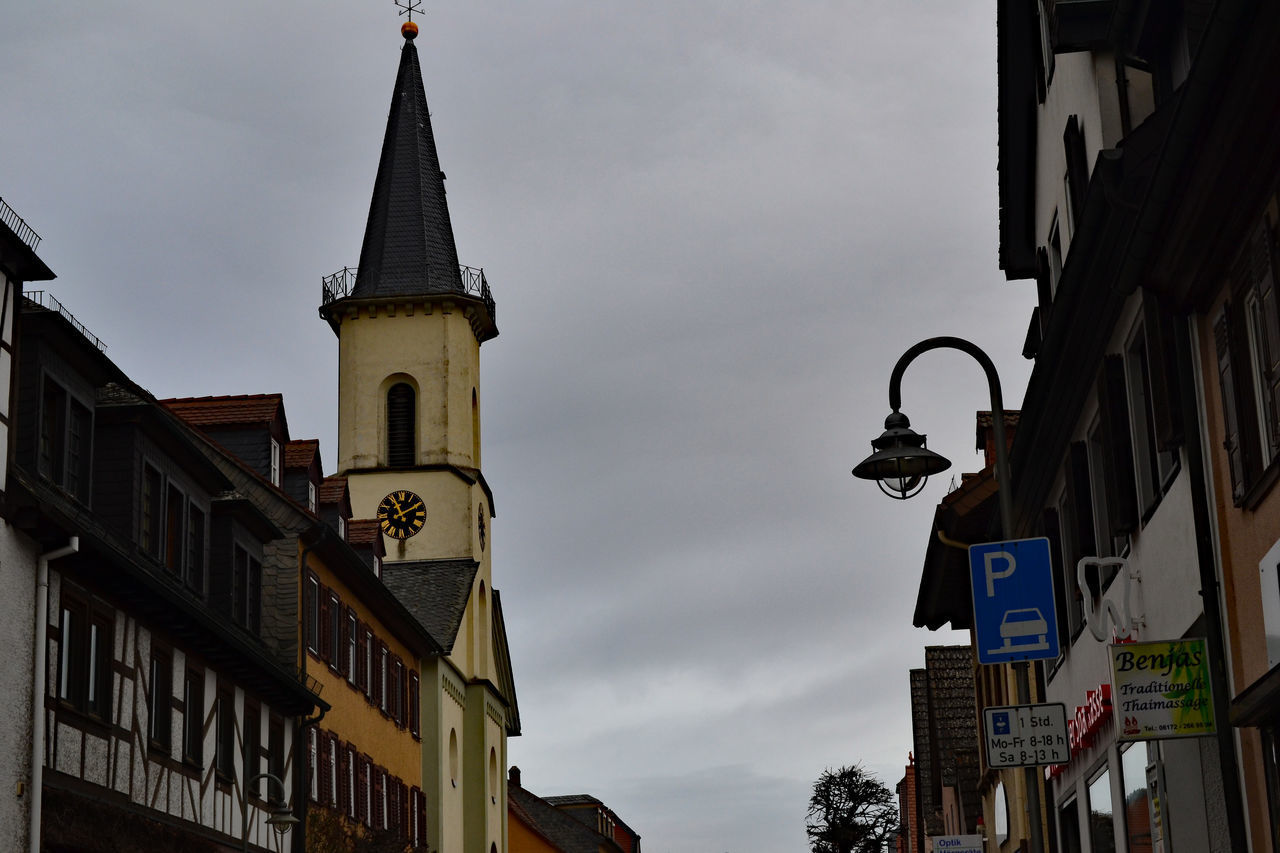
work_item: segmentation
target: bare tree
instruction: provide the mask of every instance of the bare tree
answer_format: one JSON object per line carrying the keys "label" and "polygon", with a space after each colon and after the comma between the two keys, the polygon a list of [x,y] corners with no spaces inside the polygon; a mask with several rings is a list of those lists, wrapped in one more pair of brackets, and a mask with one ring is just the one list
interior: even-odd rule
{"label": "bare tree", "polygon": [[887,787],[858,764],[834,770],[827,768],[815,783],[807,812],[806,828],[813,853],[882,853],[899,827],[898,807]]}

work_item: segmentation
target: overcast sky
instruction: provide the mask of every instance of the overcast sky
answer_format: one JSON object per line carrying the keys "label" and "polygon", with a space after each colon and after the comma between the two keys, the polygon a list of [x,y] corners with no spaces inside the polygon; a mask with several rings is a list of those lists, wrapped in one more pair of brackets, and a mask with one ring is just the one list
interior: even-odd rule
{"label": "overcast sky", "polygon": [[[769,853],[805,850],[804,815],[811,784],[824,767],[862,762],[893,789],[911,748],[907,670],[922,665],[924,645],[967,642],[967,635],[910,627],[933,505],[947,492],[946,475],[911,502],[893,502],[848,473],[883,428],[890,368],[906,347],[931,334],[967,336],[989,352],[1001,370],[1008,406],[1018,405],[1030,367],[1019,355],[1035,292],[1030,282],[1006,282],[997,267],[995,2],[663,0],[627,4],[582,0],[429,2],[418,44],[461,262],[486,269],[502,334],[482,348],[484,471],[495,492],[494,580],[503,597],[523,726],[509,753],[535,794],[594,793],[640,833],[647,853]],[[115,363],[159,397],[282,391],[293,438],[319,437],[328,474],[336,461],[336,338],[317,314],[321,276],[357,262],[401,41],[392,0],[341,3],[107,0],[94,5],[9,4],[0,33],[0,195],[44,237],[39,253],[59,277],[46,287],[106,344]],[[967,355],[943,352],[922,356],[905,375],[903,412],[960,471],[977,470],[973,412],[989,405],[984,375]]]}

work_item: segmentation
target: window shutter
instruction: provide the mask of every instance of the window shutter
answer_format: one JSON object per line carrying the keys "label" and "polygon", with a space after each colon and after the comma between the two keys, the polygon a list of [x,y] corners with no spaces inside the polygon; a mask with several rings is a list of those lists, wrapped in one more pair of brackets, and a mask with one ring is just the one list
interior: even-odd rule
{"label": "window shutter", "polygon": [[1184,334],[1179,319],[1164,307],[1152,291],[1143,291],[1143,323],[1146,341],[1152,412],[1157,449],[1161,451],[1174,451],[1184,443],[1184,436],[1181,412],[1176,351],[1178,334]]}
{"label": "window shutter", "polygon": [[1245,489],[1240,422],[1237,400],[1233,338],[1230,320],[1232,305],[1227,303],[1214,323],[1214,335],[1218,361],[1219,379],[1224,415],[1224,438],[1223,445],[1228,457],[1228,466],[1231,476],[1233,503],[1240,506]]}
{"label": "window shutter", "polygon": [[1253,234],[1249,251],[1251,259],[1251,273],[1258,303],[1258,332],[1260,353],[1258,360],[1262,367],[1261,385],[1264,398],[1262,412],[1268,431],[1268,440],[1271,447],[1280,446],[1280,316],[1277,311],[1277,298],[1275,292],[1273,259],[1275,247],[1270,224],[1264,219]]}
{"label": "window shutter", "polygon": [[414,737],[420,737],[420,679],[416,670],[411,670],[409,677],[409,725],[411,733]]}
{"label": "window shutter", "polygon": [[1066,157],[1068,189],[1073,216],[1072,230],[1082,218],[1089,177],[1084,135],[1077,116],[1072,114],[1068,119],[1064,132],[1064,145]]}
{"label": "window shutter", "polygon": [[1062,547],[1060,522],[1057,510],[1052,508],[1045,508],[1042,517],[1042,523],[1044,534],[1049,541],[1052,571],[1054,579],[1055,605],[1058,616],[1057,620],[1060,648],[1067,649],[1070,637],[1070,630],[1067,603],[1067,585],[1065,581],[1064,558]]}
{"label": "window shutter", "polygon": [[1134,456],[1130,426],[1125,364],[1123,357],[1118,355],[1107,355],[1104,360],[1101,382],[1098,389],[1104,449],[1104,483],[1107,490],[1107,505],[1111,536],[1122,536],[1137,529],[1139,518]]}
{"label": "window shutter", "polygon": [[367,826],[370,824],[369,813],[368,783],[369,775],[368,757],[362,754],[357,757],[356,789],[356,819]]}
{"label": "window shutter", "polygon": [[1042,246],[1037,248],[1036,277],[1040,325],[1040,338],[1042,342],[1047,335],[1053,299],[1050,267],[1047,249]]}
{"label": "window shutter", "polygon": [[385,778],[381,768],[376,766],[372,769],[373,779],[372,827],[377,830],[386,829],[385,820],[386,816],[383,807],[384,788]]}
{"label": "window shutter", "polygon": [[343,744],[337,743],[335,747],[337,751],[335,788],[338,810],[345,813],[347,809],[348,796],[347,783],[347,750]]}

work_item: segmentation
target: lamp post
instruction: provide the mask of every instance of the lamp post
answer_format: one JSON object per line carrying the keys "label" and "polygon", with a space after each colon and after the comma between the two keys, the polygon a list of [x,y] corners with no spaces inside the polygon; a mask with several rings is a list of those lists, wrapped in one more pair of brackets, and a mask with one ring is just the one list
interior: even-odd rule
{"label": "lamp post", "polygon": [[[917,357],[927,351],[942,348],[956,349],[971,355],[984,370],[989,384],[995,448],[995,467],[1002,533],[1006,538],[1013,535],[1012,490],[1004,423],[1004,413],[1000,383],[994,364],[984,351],[971,342],[957,337],[943,336],[926,339],[909,348],[896,363],[891,374],[889,392],[891,413],[885,420],[886,431],[871,443],[875,451],[852,470],[853,476],[876,480],[882,491],[897,499],[906,499],[919,493],[928,477],[950,468],[950,461],[925,447],[925,437],[911,430],[909,420],[901,412],[901,380],[908,365]],[[1031,853],[1043,853],[1043,839],[1038,781],[1035,767],[1025,767]],[[1030,704],[1030,693],[1027,661],[1014,662],[1019,704]]]}
{"label": "lamp post", "polygon": [[277,786],[280,794],[277,804],[266,821],[281,837],[299,822],[288,806],[284,784],[277,776],[267,772],[262,772],[246,780],[241,793],[242,825],[242,852],[248,853],[249,847],[248,801],[250,787],[260,780],[265,779]]}

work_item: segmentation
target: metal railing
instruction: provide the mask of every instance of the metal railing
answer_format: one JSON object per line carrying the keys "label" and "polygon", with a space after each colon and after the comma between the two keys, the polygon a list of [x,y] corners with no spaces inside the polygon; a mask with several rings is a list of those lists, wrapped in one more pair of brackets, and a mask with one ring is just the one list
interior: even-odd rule
{"label": "metal railing", "polygon": [[66,309],[62,303],[44,290],[24,291],[23,298],[47,310],[59,313],[71,323],[73,327],[100,350],[105,352],[107,346],[102,340],[92,333]]}
{"label": "metal railing", "polygon": [[[459,284],[462,292],[478,298],[483,301],[490,315],[490,319],[496,321],[495,312],[496,306],[482,268],[474,268],[464,265],[459,266]],[[354,291],[357,278],[357,268],[346,267],[330,275],[322,277],[322,305],[347,297]]]}
{"label": "metal railing", "polygon": [[37,249],[42,238],[0,197],[0,219],[13,230],[18,237],[33,251]]}

